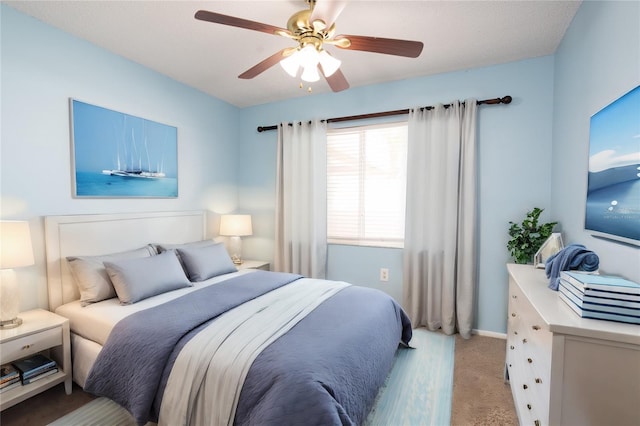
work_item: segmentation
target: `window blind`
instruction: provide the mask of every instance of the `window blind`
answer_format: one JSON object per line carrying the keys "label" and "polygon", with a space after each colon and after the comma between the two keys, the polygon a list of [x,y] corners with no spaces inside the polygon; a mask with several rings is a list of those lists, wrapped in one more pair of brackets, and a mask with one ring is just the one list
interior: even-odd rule
{"label": "window blind", "polygon": [[327,133],[327,235],[329,243],[394,247],[402,247],[404,236],[404,224],[406,193],[407,122],[402,122],[338,129],[329,129]]}

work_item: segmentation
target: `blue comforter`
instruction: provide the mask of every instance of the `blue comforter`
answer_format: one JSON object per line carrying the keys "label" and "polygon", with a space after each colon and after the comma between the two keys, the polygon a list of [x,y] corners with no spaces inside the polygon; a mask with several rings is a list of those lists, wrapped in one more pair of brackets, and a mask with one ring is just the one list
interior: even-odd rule
{"label": "blue comforter", "polygon": [[[284,425],[291,424],[343,425],[362,423],[390,369],[399,342],[408,343],[411,338],[411,324],[406,315],[393,299],[379,291],[352,285],[327,300],[260,354],[250,369],[241,393],[234,424]],[[168,375],[180,350],[191,337],[222,313],[246,301],[301,278],[297,275],[257,271],[194,292],[166,304],[140,312],[124,319],[116,325],[98,358],[87,380],[84,390],[113,399],[129,410],[140,425],[148,420],[156,421]]]}

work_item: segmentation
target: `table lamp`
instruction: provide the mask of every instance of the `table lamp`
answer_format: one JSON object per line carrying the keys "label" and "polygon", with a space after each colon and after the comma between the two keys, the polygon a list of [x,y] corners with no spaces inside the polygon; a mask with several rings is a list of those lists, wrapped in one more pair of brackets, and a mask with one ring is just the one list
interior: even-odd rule
{"label": "table lamp", "polygon": [[20,305],[20,296],[15,273],[14,268],[29,266],[34,264],[34,258],[30,232],[29,223],[25,221],[0,221],[0,318],[0,328],[11,328],[19,326],[23,321],[17,317]]}
{"label": "table lamp", "polygon": [[230,236],[230,252],[231,258],[234,264],[238,265],[242,263],[242,255],[241,238],[239,237],[252,235],[252,224],[250,215],[222,215],[220,225],[220,236]]}

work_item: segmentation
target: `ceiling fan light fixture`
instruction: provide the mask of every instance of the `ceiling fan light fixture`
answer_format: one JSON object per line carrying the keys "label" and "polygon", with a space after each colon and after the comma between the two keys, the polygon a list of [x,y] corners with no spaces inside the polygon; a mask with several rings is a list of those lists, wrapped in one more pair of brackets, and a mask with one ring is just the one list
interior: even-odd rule
{"label": "ceiling fan light fixture", "polygon": [[326,78],[334,74],[339,68],[341,64],[340,60],[333,57],[326,50],[322,50],[319,55],[319,60],[321,67]]}
{"label": "ceiling fan light fixture", "polygon": [[294,53],[280,61],[280,64],[282,67],[290,76],[295,77],[297,76],[300,65],[300,55],[299,51],[295,51]]}
{"label": "ceiling fan light fixture", "polygon": [[319,61],[319,54],[316,46],[311,44],[307,44],[299,51],[300,61],[301,66],[305,68],[313,66],[316,67]]}
{"label": "ceiling fan light fixture", "polygon": [[301,78],[303,81],[310,82],[315,82],[319,80],[320,76],[318,72],[317,64],[314,66],[305,66],[302,73]]}
{"label": "ceiling fan light fixture", "polygon": [[319,80],[320,78],[318,71],[318,65],[320,57],[317,47],[313,44],[306,44],[299,52],[298,56],[300,65],[303,69],[301,77],[302,80],[308,82],[314,82]]}

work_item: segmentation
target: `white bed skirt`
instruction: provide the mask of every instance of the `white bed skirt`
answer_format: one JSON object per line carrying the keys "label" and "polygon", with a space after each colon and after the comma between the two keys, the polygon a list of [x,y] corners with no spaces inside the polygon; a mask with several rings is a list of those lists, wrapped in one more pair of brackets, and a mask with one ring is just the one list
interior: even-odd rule
{"label": "white bed skirt", "polygon": [[95,342],[84,338],[71,332],[71,347],[72,355],[73,379],[77,384],[83,388],[90,371],[97,358],[98,354],[101,350],[102,346]]}

